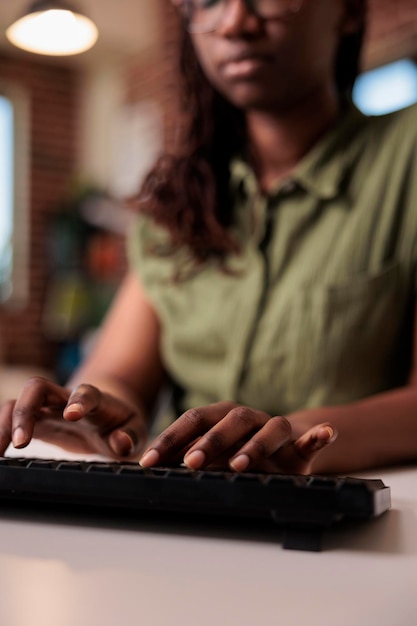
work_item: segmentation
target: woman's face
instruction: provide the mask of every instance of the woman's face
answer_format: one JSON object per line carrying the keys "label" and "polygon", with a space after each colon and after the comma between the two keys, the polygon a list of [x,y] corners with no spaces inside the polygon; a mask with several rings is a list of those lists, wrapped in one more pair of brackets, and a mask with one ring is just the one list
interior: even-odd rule
{"label": "woman's face", "polygon": [[287,110],[316,91],[322,89],[334,94],[334,73],[335,57],[340,39],[346,33],[356,31],[355,17],[346,15],[356,0],[304,0],[298,13],[291,13],[286,18],[264,20],[253,14],[242,0],[230,0],[221,23],[215,32],[191,35],[196,54],[207,77],[216,89],[235,105],[246,110],[283,111]]}

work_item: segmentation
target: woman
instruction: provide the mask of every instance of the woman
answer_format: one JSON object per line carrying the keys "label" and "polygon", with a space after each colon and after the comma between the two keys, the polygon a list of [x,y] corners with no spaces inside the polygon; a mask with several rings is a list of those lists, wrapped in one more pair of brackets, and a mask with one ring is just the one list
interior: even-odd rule
{"label": "woman", "polygon": [[144,467],[183,461],[190,468],[225,465],[236,472],[257,469],[270,471],[340,473],[417,459],[416,378],[412,346],[417,232],[415,166],[415,110],[369,121],[359,114],[348,100],[356,73],[366,11],[365,0],[302,0],[216,1],[191,0],[179,2],[184,19],[183,65],[186,79],[186,100],[192,114],[182,154],[162,159],[145,182],[139,201],[142,215],[129,243],[132,270],[122,285],[93,352],[65,389],[45,380],[30,379],[17,400],[8,402],[1,410],[0,453],[12,442],[22,448],[35,436],[76,451],[97,452],[117,458],[137,457],[145,445],[154,401],[167,376],[175,381],[181,416],[150,444],[139,460]]}

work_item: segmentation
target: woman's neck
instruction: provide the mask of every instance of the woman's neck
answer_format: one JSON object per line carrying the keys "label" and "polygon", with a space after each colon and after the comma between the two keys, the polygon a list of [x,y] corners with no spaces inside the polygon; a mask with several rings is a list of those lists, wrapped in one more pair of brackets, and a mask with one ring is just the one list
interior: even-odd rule
{"label": "woman's neck", "polygon": [[247,112],[247,135],[248,139],[247,152],[248,158],[258,179],[260,187],[263,191],[267,191],[280,179],[287,177],[298,163],[324,133],[335,123],[340,111],[340,103],[336,93],[334,98],[328,94],[318,93],[282,112],[253,110]]}

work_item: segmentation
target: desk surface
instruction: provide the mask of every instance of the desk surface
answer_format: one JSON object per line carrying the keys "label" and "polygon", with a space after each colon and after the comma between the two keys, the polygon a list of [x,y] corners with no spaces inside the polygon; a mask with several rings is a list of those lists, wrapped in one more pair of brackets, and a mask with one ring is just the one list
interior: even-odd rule
{"label": "desk surface", "polygon": [[[382,478],[391,489],[392,509],[381,518],[360,525],[331,529],[325,534],[324,552],[316,553],[283,550],[280,542],[238,529],[216,532],[160,526],[136,528],[106,525],[105,520],[85,524],[77,520],[16,516],[0,510],[0,626],[126,626],[144,621],[147,626],[259,626],[279,624],[286,626],[414,626],[417,622],[417,466],[405,468],[361,474],[361,476]],[[49,458],[81,458],[34,441],[24,454]]]}

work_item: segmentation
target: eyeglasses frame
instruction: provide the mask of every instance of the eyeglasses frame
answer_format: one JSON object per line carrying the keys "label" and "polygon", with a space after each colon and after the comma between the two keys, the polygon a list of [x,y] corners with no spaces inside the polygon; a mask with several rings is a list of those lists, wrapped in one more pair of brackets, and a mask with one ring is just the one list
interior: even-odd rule
{"label": "eyeglasses frame", "polygon": [[[175,4],[178,5],[186,25],[187,31],[191,34],[205,34],[216,31],[220,24],[224,15],[224,11],[215,24],[215,25],[208,27],[200,26],[202,27],[193,26],[190,22],[192,11],[191,0],[183,0],[179,2],[176,0]],[[263,20],[278,19],[288,15],[294,14],[299,12],[304,1],[305,0],[289,0],[289,2],[292,6],[286,10],[275,14],[277,15],[265,17],[258,13],[253,5],[257,0],[243,0],[247,8],[258,17]],[[229,1],[229,0],[220,0],[224,5],[225,10]]]}

